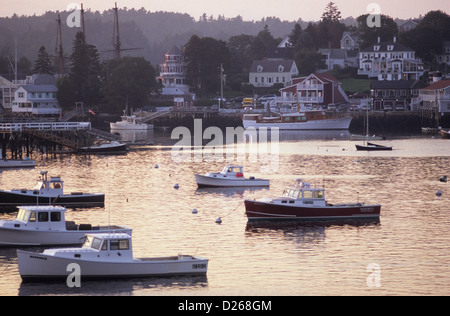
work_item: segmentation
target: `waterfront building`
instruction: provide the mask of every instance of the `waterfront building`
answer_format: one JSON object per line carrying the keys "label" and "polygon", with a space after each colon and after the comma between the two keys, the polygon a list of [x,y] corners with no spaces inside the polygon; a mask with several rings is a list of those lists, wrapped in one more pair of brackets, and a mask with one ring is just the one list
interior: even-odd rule
{"label": "waterfront building", "polygon": [[292,104],[299,104],[299,106],[303,108],[308,107],[312,107],[327,106],[331,104],[337,104],[348,103],[348,97],[341,87],[341,82],[331,74],[327,73],[313,73],[308,76],[300,78],[293,79],[292,85],[286,87],[282,89],[280,89],[281,97],[278,101],[285,102],[289,102]]}
{"label": "waterfront building", "polygon": [[359,54],[359,64],[358,75],[365,75],[371,78],[376,78],[379,80],[417,80],[424,74],[424,69],[422,61],[415,56],[415,52],[411,49],[397,42],[396,36],[393,41],[387,42],[381,42],[380,39],[374,44],[361,50]]}
{"label": "waterfront building", "polygon": [[249,83],[258,88],[265,87],[271,87],[275,84],[283,84],[283,86],[287,86],[292,84],[292,78],[299,73],[296,63],[292,60],[276,59],[266,59],[264,60],[255,60],[252,65],[250,69],[249,76]]}
{"label": "waterfront building", "polygon": [[371,81],[371,97],[374,110],[396,111],[411,110],[417,110],[417,108],[412,108],[411,103],[412,99],[419,97],[419,89],[424,88],[426,84],[418,80],[409,80],[389,81],[383,80],[385,81]]}
{"label": "waterfront building", "polygon": [[422,109],[426,110],[430,110],[438,112],[442,115],[446,115],[450,114],[450,79],[442,79],[424,88],[419,90],[419,101]]}
{"label": "waterfront building", "polygon": [[186,81],[186,70],[187,64],[185,60],[185,56],[184,51],[179,48],[175,46],[166,52],[164,60],[160,65],[160,75],[158,78],[159,82],[161,82],[163,87],[162,92],[163,95],[184,95],[189,93],[189,87]]}

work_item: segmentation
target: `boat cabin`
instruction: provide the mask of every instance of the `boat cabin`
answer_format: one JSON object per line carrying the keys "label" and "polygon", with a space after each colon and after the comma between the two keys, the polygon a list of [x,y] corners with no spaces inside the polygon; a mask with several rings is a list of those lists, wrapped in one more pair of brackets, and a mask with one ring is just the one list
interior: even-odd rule
{"label": "boat cabin", "polygon": [[[41,178],[33,189],[33,194],[45,195],[46,196],[56,197],[62,195],[63,195],[63,184],[64,182],[62,181],[60,176],[56,177],[50,177],[50,181],[48,178],[48,172],[46,171],[41,171]],[[27,192],[23,192],[21,193],[25,193]]]}
{"label": "boat cabin", "polygon": [[44,251],[44,254],[63,257],[88,260],[117,261],[128,261],[133,260],[132,245],[131,235],[124,233],[99,233],[95,234],[85,234],[85,240],[81,248],[70,248],[48,249]]}
{"label": "boat cabin", "polygon": [[229,176],[233,176],[239,178],[245,177],[244,176],[243,172],[243,168],[242,166],[226,165],[221,172],[222,175]]}
{"label": "boat cabin", "polygon": [[66,230],[65,213],[67,210],[66,208],[59,206],[21,206],[17,215],[16,220],[10,222],[14,228],[17,228],[29,230],[43,230],[64,231]]}
{"label": "boat cabin", "polygon": [[326,204],[325,197],[325,191],[323,188],[311,187],[311,183],[301,182],[302,180],[298,178],[297,183],[294,187],[291,187],[284,189],[281,199],[281,203],[292,203],[299,202],[303,204],[318,205],[322,205]]}

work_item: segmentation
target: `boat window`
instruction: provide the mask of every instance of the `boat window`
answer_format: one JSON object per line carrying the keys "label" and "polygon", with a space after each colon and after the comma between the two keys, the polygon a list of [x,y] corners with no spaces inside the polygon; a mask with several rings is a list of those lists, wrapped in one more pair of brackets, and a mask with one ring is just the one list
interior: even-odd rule
{"label": "boat window", "polygon": [[313,198],[313,192],[308,190],[307,191],[303,191],[303,198],[307,199],[308,198]]}
{"label": "boat window", "polygon": [[61,213],[59,212],[51,212],[51,214],[50,218],[51,222],[60,222],[61,220]]}
{"label": "boat window", "polygon": [[318,199],[322,199],[323,197],[323,191],[321,190],[317,190],[319,191],[314,191],[314,198]]}
{"label": "boat window", "polygon": [[29,217],[30,212],[23,209],[20,209],[16,218],[18,220],[25,222],[28,220],[28,215]]}
{"label": "boat window", "polygon": [[295,190],[294,193],[293,197],[296,198],[299,196],[300,190]]}
{"label": "boat window", "polygon": [[31,222],[36,222],[36,212],[31,212],[31,214],[29,220]]}
{"label": "boat window", "polygon": [[289,190],[287,189],[286,188],[283,192],[282,196],[286,197],[289,196]]}
{"label": "boat window", "polygon": [[49,216],[48,212],[39,212],[38,215],[38,221],[41,222],[48,222],[49,218]]}
{"label": "boat window", "polygon": [[108,241],[106,240],[105,240],[102,246],[102,250],[107,250]]}
{"label": "boat window", "polygon": [[61,189],[62,187],[61,183],[59,182],[55,182],[51,184],[51,188],[54,189]]}
{"label": "boat window", "polygon": [[98,250],[100,249],[102,243],[102,239],[98,238],[94,238],[91,245],[91,248]]}
{"label": "boat window", "polygon": [[111,240],[110,243],[110,250],[128,250],[129,248],[129,240],[127,239],[124,239],[120,240]]}

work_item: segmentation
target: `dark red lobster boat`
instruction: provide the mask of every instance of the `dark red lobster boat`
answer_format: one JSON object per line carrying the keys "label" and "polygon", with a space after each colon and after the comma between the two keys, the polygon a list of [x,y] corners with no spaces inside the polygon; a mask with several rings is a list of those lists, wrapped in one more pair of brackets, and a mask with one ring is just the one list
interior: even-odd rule
{"label": "dark red lobster boat", "polygon": [[367,205],[363,203],[335,204],[328,203],[325,199],[325,190],[322,188],[313,187],[308,183],[301,182],[300,178],[294,187],[285,189],[282,197],[276,198],[266,198],[259,200],[245,200],[246,215],[249,221],[258,220],[336,220],[363,219],[378,219],[380,215],[381,205],[376,204],[372,205]]}

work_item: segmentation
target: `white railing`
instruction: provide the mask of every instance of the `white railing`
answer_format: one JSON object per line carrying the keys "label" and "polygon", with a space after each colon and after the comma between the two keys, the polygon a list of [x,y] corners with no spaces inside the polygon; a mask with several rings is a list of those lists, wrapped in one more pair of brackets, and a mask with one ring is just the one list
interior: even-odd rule
{"label": "white railing", "polygon": [[88,130],[92,127],[90,122],[40,122],[38,123],[0,123],[0,132],[13,132],[22,131],[24,128],[47,131],[69,131]]}

